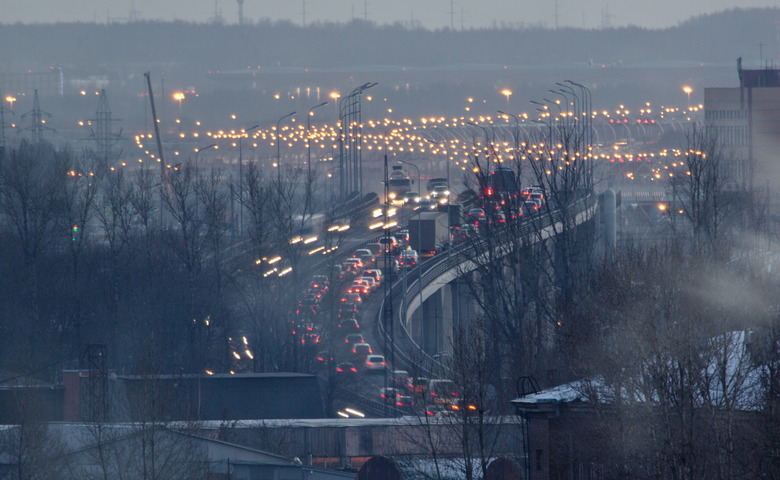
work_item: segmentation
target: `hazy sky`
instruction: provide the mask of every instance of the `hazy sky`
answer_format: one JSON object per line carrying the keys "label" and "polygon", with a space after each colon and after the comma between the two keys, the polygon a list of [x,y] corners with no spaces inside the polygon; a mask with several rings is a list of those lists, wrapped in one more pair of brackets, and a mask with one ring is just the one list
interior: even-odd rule
{"label": "hazy sky", "polygon": [[[338,0],[244,0],[244,18],[250,22],[265,18],[289,20],[301,25],[305,9],[307,23],[319,21],[348,21],[354,17],[363,18],[379,23],[413,22],[427,28],[453,27],[489,27],[495,25],[543,24],[550,27],[555,25],[557,12],[558,25],[594,28],[604,25],[605,20],[610,26],[638,25],[652,28],[672,26],[692,16],[737,7],[760,7],[780,5],[780,0],[625,0],[608,2],[603,0]],[[205,22],[215,17],[215,11],[219,11],[227,23],[238,23],[238,5],[237,0],[3,0],[1,23],[48,23],[58,21],[95,21],[103,23],[109,18],[115,21],[128,19],[131,10],[136,10],[138,19],[154,19]]]}

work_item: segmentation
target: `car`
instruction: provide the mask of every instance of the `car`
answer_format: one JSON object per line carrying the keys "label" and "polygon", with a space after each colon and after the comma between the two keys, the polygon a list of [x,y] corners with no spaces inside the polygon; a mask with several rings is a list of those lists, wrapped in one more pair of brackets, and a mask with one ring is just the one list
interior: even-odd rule
{"label": "car", "polygon": [[408,192],[405,192],[402,196],[402,200],[404,204],[414,204],[419,203],[421,199],[420,195],[416,192],[410,192],[412,191]]}
{"label": "car", "polygon": [[345,337],[345,343],[350,344],[364,343],[364,339],[362,335],[363,334],[356,333],[352,333],[354,334],[350,334]]}
{"label": "car", "polygon": [[390,383],[395,387],[401,389],[406,389],[411,382],[411,380],[408,371],[404,370],[392,370],[390,373]]}
{"label": "car", "polygon": [[449,189],[447,185],[439,185],[434,187],[430,194],[431,199],[435,199],[438,203],[442,204],[447,203],[450,193]]}
{"label": "car", "polygon": [[317,353],[316,358],[317,362],[324,363],[334,360],[334,357],[330,355],[330,353],[326,350],[324,350]]}
{"label": "car", "polygon": [[457,411],[450,405],[431,405],[426,410],[426,415],[433,417],[452,417],[456,415]]}
{"label": "car", "polygon": [[359,364],[364,363],[368,356],[373,353],[370,344],[364,342],[354,343],[352,347],[352,353],[354,361]]}
{"label": "car", "polygon": [[453,242],[457,243],[466,241],[470,238],[475,237],[478,233],[478,229],[476,225],[467,223],[462,225],[458,227],[453,228],[452,236]]}
{"label": "car", "polygon": [[409,230],[404,228],[399,230],[395,232],[394,233],[393,235],[396,239],[401,245],[408,245],[408,244],[410,240],[410,234]]}
{"label": "car", "polygon": [[484,210],[481,208],[473,208],[468,210],[466,215],[468,222],[473,223],[484,221],[486,216]]}
{"label": "car", "polygon": [[346,290],[347,294],[353,293],[357,293],[362,297],[368,295],[370,292],[370,288],[368,284],[360,279],[356,279]]}
{"label": "car", "polygon": [[398,388],[394,387],[385,387],[380,389],[379,395],[380,399],[389,405],[395,405],[396,398],[400,397],[404,395],[404,391]]}
{"label": "car", "polygon": [[340,302],[344,305],[348,305],[357,306],[362,303],[362,299],[361,295],[355,292],[346,292],[342,297]]}
{"label": "car", "polygon": [[384,250],[382,244],[377,242],[373,242],[375,243],[369,243],[366,245],[366,249],[368,250],[375,256],[382,254]]}
{"label": "car", "polygon": [[348,303],[343,303],[339,305],[338,314],[338,319],[353,319],[357,316],[359,309],[358,304]]}
{"label": "car", "polygon": [[419,396],[426,393],[427,391],[429,379],[425,377],[411,377],[407,385],[407,389],[410,394]]}
{"label": "car", "polygon": [[360,278],[361,282],[366,282],[366,283],[371,291],[375,290],[378,288],[379,284],[375,278],[376,277],[374,277],[370,275],[366,275],[365,274],[361,277]]}
{"label": "car", "polygon": [[370,276],[375,279],[378,285],[381,284],[383,278],[383,274],[381,269],[373,268],[375,269],[368,269],[364,272],[363,276]]}
{"label": "car", "polygon": [[521,194],[524,199],[540,200],[540,203],[544,199],[544,195],[542,187],[538,186],[532,186],[522,190]]}
{"label": "car", "polygon": [[364,248],[360,248],[362,249],[358,249],[353,253],[352,258],[356,258],[360,259],[363,264],[366,265],[375,263],[375,257],[371,250]]}
{"label": "car", "polygon": [[506,223],[506,217],[503,211],[499,210],[498,210],[493,213],[493,217],[491,219],[492,222],[497,223]]}
{"label": "car", "polygon": [[318,274],[312,276],[310,282],[310,287],[321,292],[322,293],[328,289],[329,281],[327,275]]}
{"label": "car", "polygon": [[347,331],[356,331],[360,329],[360,326],[356,318],[345,318],[337,324],[337,328]]}
{"label": "car", "polygon": [[361,259],[353,257],[349,258],[348,258],[341,264],[344,265],[349,269],[352,270],[358,270],[363,268],[363,263]]}
{"label": "car", "polygon": [[402,251],[399,257],[399,266],[406,268],[411,268],[417,265],[419,258],[417,252],[410,249]]}
{"label": "car", "polygon": [[456,404],[459,399],[459,395],[452,380],[442,379],[429,379],[427,387],[427,392],[430,403],[437,404],[452,405]]}
{"label": "car", "polygon": [[383,252],[395,253],[399,247],[399,243],[397,239],[393,236],[385,236],[387,237],[382,237],[378,239],[378,243],[382,246]]}
{"label": "car", "polygon": [[[366,372],[374,373],[380,373],[385,371],[386,365],[385,356],[371,354],[366,357],[363,367]],[[354,345],[357,347],[358,344]]]}
{"label": "car", "polygon": [[348,362],[342,362],[336,365],[336,372],[339,374],[357,374],[358,372],[357,368],[352,363]]}
{"label": "car", "polygon": [[436,177],[438,178],[432,178],[428,181],[426,185],[426,190],[427,188],[428,192],[432,192],[437,186],[442,186],[447,187],[449,182],[448,182],[447,178],[440,178]]}
{"label": "car", "polygon": [[540,206],[536,201],[532,200],[525,200],[523,204],[523,207],[524,213],[531,214],[536,213],[540,210]]}
{"label": "car", "polygon": [[432,211],[437,209],[437,203],[428,199],[427,199],[420,201],[417,205],[415,209],[421,211]]}

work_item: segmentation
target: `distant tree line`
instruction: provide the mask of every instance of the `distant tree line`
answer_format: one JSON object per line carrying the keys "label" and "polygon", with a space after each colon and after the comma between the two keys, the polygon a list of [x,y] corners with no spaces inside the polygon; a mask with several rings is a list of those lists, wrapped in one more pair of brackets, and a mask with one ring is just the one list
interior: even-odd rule
{"label": "distant tree line", "polygon": [[380,25],[360,20],[337,23],[314,23],[303,28],[288,21],[271,22],[265,19],[245,26],[151,21],[106,24],[76,23],[0,25],[0,58],[4,72],[17,72],[54,66],[97,72],[104,68],[142,71],[157,66],[171,73],[181,72],[182,77],[210,70],[239,70],[251,66],[299,66],[313,68],[327,68],[372,64],[422,66],[479,63],[506,65],[550,64],[561,62],[634,63],[669,61],[721,62],[743,56],[758,55],[757,44],[765,45],[764,58],[774,58],[775,19],[780,13],[777,8],[733,9],[696,17],[671,28],[652,30],[633,26],[590,30],[574,28],[554,29],[523,25],[520,17],[515,28],[503,26],[466,30],[448,29],[430,30],[398,24]]}

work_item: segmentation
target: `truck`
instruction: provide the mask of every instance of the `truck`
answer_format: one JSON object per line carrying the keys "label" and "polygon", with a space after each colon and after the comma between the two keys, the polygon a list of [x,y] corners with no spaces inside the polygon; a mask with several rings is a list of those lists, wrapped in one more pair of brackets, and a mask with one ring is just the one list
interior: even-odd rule
{"label": "truck", "polygon": [[408,223],[408,228],[410,237],[409,242],[409,247],[418,251],[420,257],[429,257],[434,255],[440,250],[442,246],[447,245],[449,233],[448,228],[448,212],[421,212],[411,217]]}
{"label": "truck", "polygon": [[410,191],[413,183],[408,173],[400,166],[393,166],[391,171],[388,176],[387,186],[389,201],[394,205],[403,205],[403,196],[405,193]]}

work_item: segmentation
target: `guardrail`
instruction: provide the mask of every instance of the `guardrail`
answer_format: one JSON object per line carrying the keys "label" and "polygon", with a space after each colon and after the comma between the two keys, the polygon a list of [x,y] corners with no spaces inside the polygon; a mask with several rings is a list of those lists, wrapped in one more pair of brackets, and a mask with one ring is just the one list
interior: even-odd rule
{"label": "guardrail", "polygon": [[[414,359],[403,350],[396,350],[395,354],[407,368],[414,367],[420,375],[432,378],[443,372],[449,372],[448,368],[435,357],[428,354],[414,341],[407,327],[407,309],[414,297],[421,294],[426,286],[431,284],[448,272],[465,264],[473,263],[473,259],[485,253],[488,242],[481,240],[477,242],[469,242],[439,254],[420,265],[420,275],[408,284],[402,298],[396,315],[396,319],[404,336],[403,342],[410,345],[419,358]],[[557,210],[551,214],[539,215],[523,221],[517,233],[520,236],[527,236],[547,229],[563,221],[563,211]],[[585,220],[591,218],[595,208],[595,195],[590,194],[574,203],[575,222],[580,215],[587,213]],[[380,330],[386,338],[389,334],[385,329],[382,320],[385,306],[383,300],[378,321]],[[492,246],[503,256],[506,244]],[[393,288],[397,287],[402,280],[398,280]],[[419,306],[422,308],[422,298]]]}

